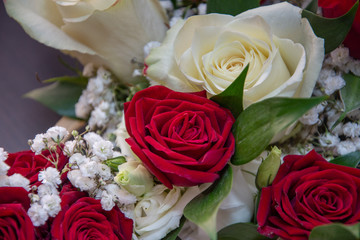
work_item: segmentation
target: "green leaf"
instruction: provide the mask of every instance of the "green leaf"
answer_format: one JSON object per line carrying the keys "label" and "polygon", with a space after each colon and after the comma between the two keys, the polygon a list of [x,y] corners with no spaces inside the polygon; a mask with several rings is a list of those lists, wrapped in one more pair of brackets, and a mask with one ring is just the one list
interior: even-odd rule
{"label": "green leaf", "polygon": [[219,207],[221,203],[229,193],[232,187],[232,169],[230,165],[227,165],[222,172],[220,179],[213,183],[209,189],[208,189],[202,194],[195,198],[185,207],[184,212],[184,216],[189,220],[193,222],[202,228],[209,236],[211,240],[215,240],[217,238],[216,229],[216,218]]}
{"label": "green leaf", "polygon": [[231,160],[234,165],[244,164],[256,158],[268,145],[276,134],[285,129],[297,120],[310,109],[323,101],[327,97],[321,97],[317,98],[302,99],[288,98],[274,98],[266,99],[260,102],[251,105],[242,112],[237,119],[233,128],[236,146],[235,149],[235,154]]}
{"label": "green leaf", "polygon": [[229,14],[234,16],[239,14],[247,10],[261,6],[260,5],[260,0],[208,0],[207,3],[207,13],[214,13]]}
{"label": "green leaf", "polygon": [[360,93],[359,95],[360,87],[360,77],[350,74],[344,74],[343,77],[346,83],[345,87],[340,90],[340,96],[345,108],[344,111],[339,118],[332,127],[333,130],[346,116],[347,114],[348,113],[360,107]]}
{"label": "green leaf", "polygon": [[329,53],[336,48],[342,43],[349,31],[351,27],[356,14],[359,3],[358,0],[351,9],[347,13],[340,17],[336,18],[325,18],[315,14],[309,11],[305,10],[302,11],[302,17],[307,18],[311,25],[315,34],[319,37],[325,39],[325,53]]}
{"label": "green leaf", "polygon": [[105,163],[108,167],[110,167],[111,170],[115,172],[118,172],[118,166],[126,162],[126,161],[125,157],[121,156],[118,157],[106,160]]}
{"label": "green leaf", "polygon": [[309,238],[309,240],[340,240],[338,239],[345,240],[356,240],[360,239],[360,223],[357,223],[353,225],[346,225],[338,223],[336,223],[332,224],[322,225],[314,228],[311,232]]}
{"label": "green leaf", "polygon": [[345,166],[356,168],[360,162],[360,151],[357,151],[341,156],[338,157],[329,161],[331,163],[332,163]]}
{"label": "green leaf", "polygon": [[260,190],[261,188],[269,186],[273,181],[277,173],[281,163],[281,150],[280,150],[275,146],[274,146],[269,154],[266,158],[261,164],[258,169],[255,181],[256,185],[256,187]]}
{"label": "green leaf", "polygon": [[56,82],[48,86],[47,86],[33,90],[24,95],[25,97],[33,99],[37,101],[61,115],[76,118],[75,109],[75,105],[82,93],[82,91],[86,86],[81,85],[68,82],[64,81],[65,82]]}
{"label": "green leaf", "polygon": [[222,106],[230,110],[235,118],[243,111],[243,93],[244,85],[249,66],[250,65],[247,65],[242,72],[230,86],[226,88],[223,92],[213,97],[210,99],[218,103]]}
{"label": "green leaf", "polygon": [[88,82],[88,78],[83,76],[64,76],[62,77],[57,77],[48,79],[42,82],[46,83],[61,82],[66,82],[86,87],[86,86]]}
{"label": "green leaf", "polygon": [[228,226],[222,229],[218,232],[218,240],[240,240],[238,239],[245,240],[267,240],[271,239],[265,236],[264,236],[257,232],[257,227],[255,224],[247,223],[237,223]]}
{"label": "green leaf", "polygon": [[312,0],[306,7],[305,9],[313,13],[316,13],[318,8],[318,0]]}
{"label": "green leaf", "polygon": [[178,228],[175,229],[169,233],[163,238],[161,239],[164,240],[176,240],[178,235],[182,228],[186,220],[187,219],[183,216],[180,220],[180,224]]}

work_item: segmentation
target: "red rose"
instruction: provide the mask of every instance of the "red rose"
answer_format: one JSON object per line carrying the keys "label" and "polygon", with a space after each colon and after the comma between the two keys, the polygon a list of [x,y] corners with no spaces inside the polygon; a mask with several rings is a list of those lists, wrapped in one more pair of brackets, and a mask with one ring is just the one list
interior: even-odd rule
{"label": "red rose", "polygon": [[[355,4],[356,0],[318,0],[318,4],[322,9],[324,17],[335,18],[343,15],[349,11],[354,4]],[[347,47],[349,48],[350,55],[356,59],[360,59],[360,8],[359,8],[356,15],[351,29],[343,43]]]}
{"label": "red rose", "polygon": [[206,92],[188,93],[176,92],[162,86],[153,86],[136,93],[131,102],[125,103],[125,118],[126,128],[131,138],[125,139],[135,154],[140,158],[149,171],[153,174],[165,185],[170,189],[172,185],[183,186],[192,186],[207,182],[212,182],[218,178],[218,172],[227,164],[234,151],[234,138],[230,130],[235,120],[230,111],[221,107],[214,102],[206,98]]}
{"label": "red rose", "polygon": [[304,156],[292,155],[286,156],[271,186],[262,189],[257,218],[259,226],[258,231],[262,234],[271,237],[278,236],[282,239],[287,240],[303,240],[308,239],[311,230],[316,226],[326,224],[337,222],[348,224],[354,224],[360,220],[360,169],[352,168],[329,163],[314,151],[312,151]]}
{"label": "red rose", "polygon": [[[41,184],[38,180],[38,176],[39,172],[51,166],[52,168],[54,165],[44,157],[50,157],[51,159],[51,155],[49,151],[43,151],[41,155],[35,155],[35,153],[29,150],[30,151],[25,151],[14,153],[10,153],[7,160],[4,162],[10,166],[10,168],[8,171],[8,177],[16,173],[20,174],[30,180],[30,185],[34,185],[38,186]],[[68,161],[68,159],[62,152],[60,148],[57,152],[58,156],[58,170],[61,171]],[[54,155],[55,158],[55,154]]]}
{"label": "red rose", "polygon": [[69,189],[69,191],[61,194],[62,205],[62,209],[53,221],[51,233],[54,239],[60,240],[64,239],[71,240],[95,239],[130,240],[132,237],[133,223],[131,219],[126,218],[116,205],[111,211],[105,211],[102,207],[100,201],[89,197],[82,197],[87,194],[81,192]]}
{"label": "red rose", "polygon": [[29,209],[30,205],[30,200],[28,196],[28,192],[24,188],[18,187],[0,187],[0,238],[3,239],[31,240],[35,240],[35,234],[34,227],[30,219],[27,214],[27,210]]}

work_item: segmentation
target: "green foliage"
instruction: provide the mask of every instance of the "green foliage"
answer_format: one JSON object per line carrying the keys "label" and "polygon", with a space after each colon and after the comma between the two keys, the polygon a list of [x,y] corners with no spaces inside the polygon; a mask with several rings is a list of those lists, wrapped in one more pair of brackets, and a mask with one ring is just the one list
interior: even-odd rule
{"label": "green foliage", "polygon": [[249,65],[247,65],[242,72],[230,86],[226,88],[223,92],[213,97],[210,99],[218,103],[222,106],[230,110],[235,118],[243,111],[243,91],[247,73],[248,71]]}
{"label": "green foliage", "polygon": [[348,113],[358,108],[360,108],[360,93],[359,95],[360,87],[360,77],[350,74],[344,74],[344,76],[343,77],[346,83],[345,87],[341,89],[340,94],[341,99],[344,105],[344,111],[336,122],[332,127],[333,130],[346,116],[347,114]]}
{"label": "green foliage", "polygon": [[118,166],[126,162],[126,161],[125,157],[121,156],[118,157],[106,160],[105,163],[113,172],[118,172]]}
{"label": "green foliage", "polygon": [[288,127],[297,120],[310,109],[323,101],[327,97],[320,97],[318,98],[301,99],[289,98],[274,98],[266,99],[260,102],[251,105],[241,113],[237,119],[233,128],[233,132],[235,137],[235,142],[236,146],[235,153],[231,161],[235,165],[245,164],[260,155],[263,150],[267,147],[275,135]]}
{"label": "green foliage", "polygon": [[305,9],[313,13],[316,13],[318,8],[318,0],[312,0],[306,7]]}
{"label": "green foliage", "polygon": [[260,5],[260,0],[208,0],[207,3],[207,13],[217,13],[233,15],[234,16],[239,14],[247,10],[261,6]]}
{"label": "green foliage", "polygon": [[75,109],[75,105],[82,93],[83,89],[85,89],[87,84],[87,79],[83,77],[79,76],[80,77],[62,77],[58,78],[50,79],[44,82],[54,82],[53,84],[40,88],[33,90],[26,94],[24,96],[35,100],[59,114],[65,116],[76,118]]}
{"label": "green foliage", "polygon": [[342,156],[340,156],[334,159],[330,160],[330,162],[336,164],[351,167],[356,168],[360,162],[360,151],[356,151]]}
{"label": "green foliage", "polygon": [[351,9],[347,13],[340,17],[336,18],[325,18],[315,14],[307,10],[302,10],[302,17],[307,18],[311,25],[313,29],[315,34],[319,37],[325,39],[325,52],[328,53],[335,49],[342,43],[349,31],[351,27],[356,14],[359,3],[358,0]]}
{"label": "green foliage", "polygon": [[230,225],[222,229],[218,232],[218,240],[240,240],[238,239],[245,240],[267,240],[271,239],[265,236],[264,236],[257,232],[257,227],[255,224],[247,223],[235,223],[237,224]]}
{"label": "green foliage", "polygon": [[338,239],[345,240],[359,240],[360,238],[360,223],[359,223],[352,225],[346,225],[338,223],[333,223],[335,224],[322,225],[314,228],[311,232],[309,238],[309,240],[340,240]]}
{"label": "green foliage", "polygon": [[217,239],[216,228],[216,218],[219,207],[221,203],[229,193],[232,187],[232,182],[233,178],[232,173],[232,169],[230,165],[227,165],[222,172],[220,178],[209,187],[205,192],[194,199],[185,207],[184,212],[184,216],[189,220],[193,222],[202,228],[209,236],[211,240]]}

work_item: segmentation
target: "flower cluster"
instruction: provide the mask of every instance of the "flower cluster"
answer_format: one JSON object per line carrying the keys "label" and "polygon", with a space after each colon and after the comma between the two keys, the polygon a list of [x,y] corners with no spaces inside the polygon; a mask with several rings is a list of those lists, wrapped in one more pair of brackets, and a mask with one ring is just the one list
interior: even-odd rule
{"label": "flower cluster", "polygon": [[[179,236],[184,240],[223,236],[235,238],[233,229],[250,231],[254,237],[278,237],[282,239],[308,239],[314,231],[326,234],[319,226],[335,223],[345,231],[349,230],[348,225],[360,223],[359,186],[360,117],[358,89],[360,70],[356,43],[359,11],[347,37],[343,32],[344,45],[328,47],[327,42],[330,36],[311,26],[330,20],[306,17],[305,7],[314,8],[305,1],[282,2],[277,0],[260,1],[262,6],[257,8],[255,3],[229,6],[218,1],[186,0],[168,0],[76,1],[64,0],[43,4],[14,0],[4,2],[8,13],[20,22],[30,35],[41,42],[72,55],[85,65],[81,79],[89,79],[74,107],[76,117],[86,120],[88,124],[83,133],[73,130],[71,134],[63,127],[55,126],[29,140],[30,150],[10,154],[0,147],[0,232],[10,239],[103,239],[148,240]],[[346,4],[331,0],[318,2],[324,17],[335,17],[347,12],[353,0]],[[234,16],[207,12],[232,13],[232,6],[242,12]],[[330,22],[340,27],[351,18],[350,14],[343,17],[347,20]],[[257,223],[256,228],[241,223],[252,220]],[[36,18],[36,28],[29,16]],[[42,32],[53,32],[55,37]]]}

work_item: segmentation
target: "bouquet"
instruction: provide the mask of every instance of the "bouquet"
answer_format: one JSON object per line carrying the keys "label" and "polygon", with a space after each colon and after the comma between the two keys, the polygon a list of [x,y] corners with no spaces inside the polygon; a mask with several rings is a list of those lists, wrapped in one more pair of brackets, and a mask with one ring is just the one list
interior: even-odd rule
{"label": "bouquet", "polygon": [[[40,42],[72,56],[83,65],[83,69],[74,71],[75,75],[50,79],[51,84],[26,94],[65,117],[61,122],[29,140],[30,149],[10,154],[0,147],[0,234],[3,239],[217,239],[284,239],[359,239],[360,213],[360,60],[360,12],[357,1],[324,0],[306,1],[177,0],[133,0],[55,1],[5,0],[4,4],[9,15],[18,21],[29,35]],[[82,124],[69,128],[74,121]]]}

